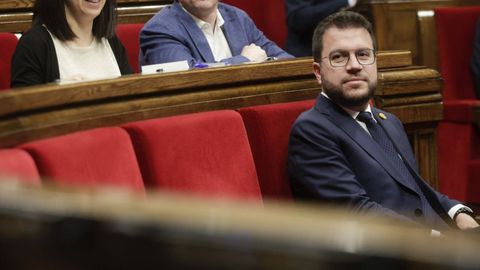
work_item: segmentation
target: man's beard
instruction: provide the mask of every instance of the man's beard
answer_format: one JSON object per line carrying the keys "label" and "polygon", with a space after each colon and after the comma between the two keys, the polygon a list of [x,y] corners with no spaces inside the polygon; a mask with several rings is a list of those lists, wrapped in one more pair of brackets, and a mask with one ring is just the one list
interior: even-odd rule
{"label": "man's beard", "polygon": [[[362,106],[366,104],[373,98],[376,87],[376,82],[368,84],[368,91],[364,95],[352,97],[351,96],[347,96],[341,86],[336,85],[327,80],[323,76],[322,82],[322,86],[323,90],[328,97],[337,104],[344,107],[355,107]],[[351,90],[354,91],[356,90]]]}

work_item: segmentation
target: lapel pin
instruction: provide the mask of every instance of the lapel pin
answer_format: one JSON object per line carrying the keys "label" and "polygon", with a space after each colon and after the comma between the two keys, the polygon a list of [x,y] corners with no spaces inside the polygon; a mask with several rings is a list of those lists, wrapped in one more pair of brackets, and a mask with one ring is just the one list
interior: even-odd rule
{"label": "lapel pin", "polygon": [[384,120],[388,119],[387,118],[385,114],[383,113],[379,113],[379,117]]}

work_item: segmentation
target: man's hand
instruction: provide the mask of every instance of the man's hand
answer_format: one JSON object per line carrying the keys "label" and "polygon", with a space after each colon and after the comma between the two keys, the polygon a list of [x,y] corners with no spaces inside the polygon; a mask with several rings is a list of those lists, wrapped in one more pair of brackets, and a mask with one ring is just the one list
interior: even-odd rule
{"label": "man's hand", "polygon": [[455,220],[456,223],[459,229],[463,230],[477,228],[475,227],[479,227],[479,224],[475,221],[474,217],[473,219],[470,215],[463,213],[459,213],[461,214],[458,214]]}
{"label": "man's hand", "polygon": [[243,47],[241,54],[243,56],[249,59],[250,61],[255,62],[261,62],[266,60],[267,59],[267,55],[265,51],[260,47],[252,43],[250,45]]}

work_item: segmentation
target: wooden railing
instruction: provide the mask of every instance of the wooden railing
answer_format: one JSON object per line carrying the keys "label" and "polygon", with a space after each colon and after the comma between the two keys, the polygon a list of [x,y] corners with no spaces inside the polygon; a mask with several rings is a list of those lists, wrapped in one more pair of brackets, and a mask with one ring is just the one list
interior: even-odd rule
{"label": "wooden railing", "polygon": [[[220,109],[233,109],[246,106],[310,99],[315,98],[321,89],[312,73],[312,59],[305,58],[256,64],[225,67],[164,74],[144,75],[131,75],[113,79],[61,85],[54,84],[4,91],[0,95],[0,146],[7,147],[34,140],[97,127],[112,126],[128,122],[165,116]],[[411,54],[406,51],[392,51],[378,53],[379,81],[375,99],[376,105],[397,115],[405,125],[419,162],[421,173],[433,186],[437,186],[437,166],[435,136],[435,129],[438,121],[442,119],[442,108],[440,90],[443,84],[439,75],[435,70],[422,67],[411,66]]]}
{"label": "wooden railing", "polygon": [[475,270],[480,264],[478,253],[480,238],[474,234],[463,235],[452,230],[447,237],[432,237],[423,230],[399,226],[374,217],[360,216],[324,207],[308,207],[299,203],[292,204],[264,202],[263,207],[243,201],[232,201],[165,194],[148,194],[147,199],[108,190],[93,192],[67,192],[58,189],[29,189],[2,185],[6,179],[0,179],[0,247],[3,269],[125,269],[129,264],[141,269],[255,269],[295,270],[300,269],[397,269],[400,264],[402,269],[427,269],[431,270],[450,269]]}

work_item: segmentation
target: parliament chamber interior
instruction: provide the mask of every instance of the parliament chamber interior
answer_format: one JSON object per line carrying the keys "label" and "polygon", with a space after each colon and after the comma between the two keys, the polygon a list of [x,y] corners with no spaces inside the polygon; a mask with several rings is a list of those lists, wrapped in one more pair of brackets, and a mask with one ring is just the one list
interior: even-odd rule
{"label": "parliament chamber interior", "polygon": [[[472,269],[480,269],[480,238],[474,234],[454,232],[444,237],[433,237],[414,228],[404,227],[375,216],[355,215],[336,206],[294,201],[286,167],[288,141],[292,124],[299,115],[312,107],[321,90],[312,70],[312,57],[304,57],[240,65],[141,75],[139,63],[139,35],[144,24],[161,9],[172,4],[171,0],[117,0],[118,25],[116,32],[125,49],[134,74],[108,79],[61,84],[57,83],[10,89],[11,60],[20,35],[31,27],[34,0],[1,0],[0,6],[0,268],[5,269],[273,269]],[[372,22],[378,45],[378,84],[371,104],[397,116],[404,125],[422,177],[436,190],[467,205],[480,214],[480,102],[475,96],[473,75],[470,69],[475,28],[480,12],[480,0],[363,0],[351,9],[362,14]],[[266,36],[283,48],[287,37],[284,2],[276,0],[220,0],[244,10]]]}

